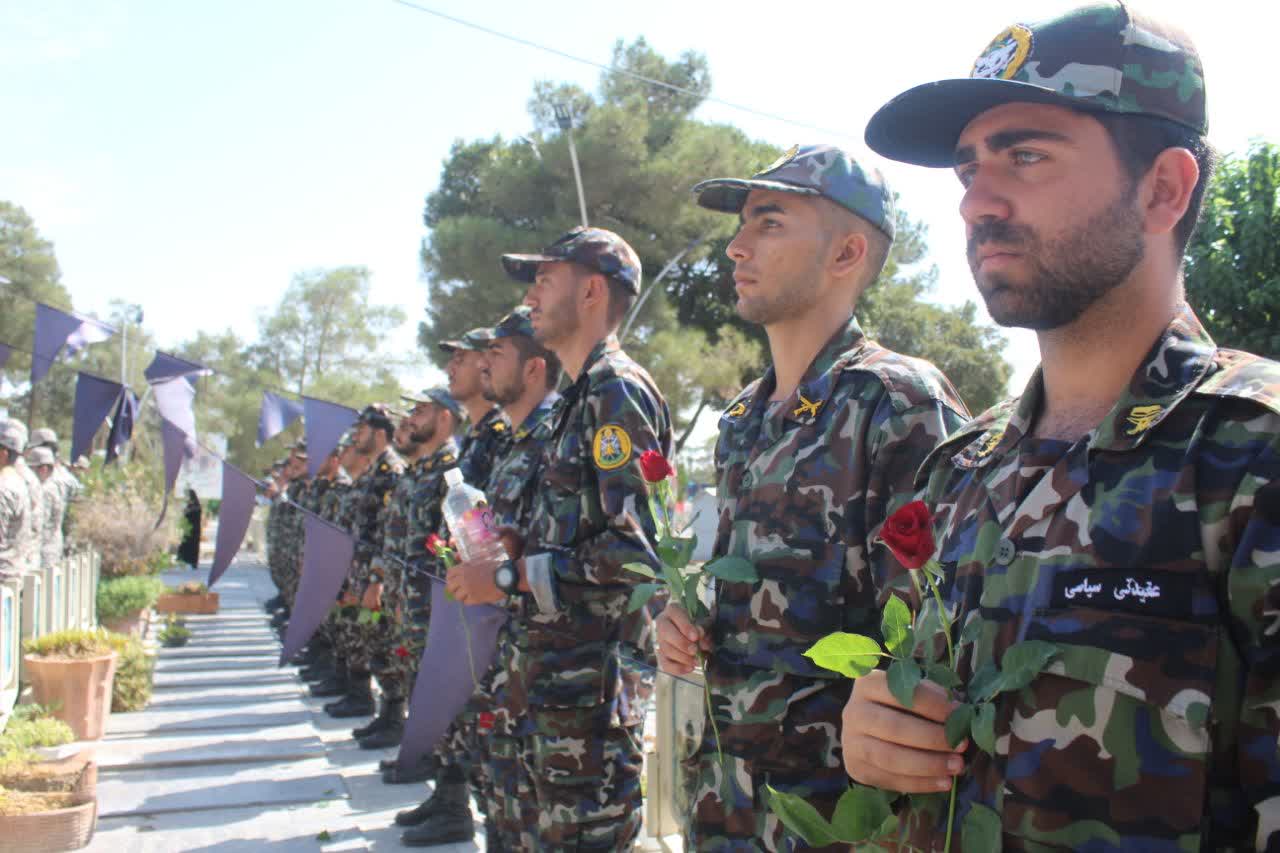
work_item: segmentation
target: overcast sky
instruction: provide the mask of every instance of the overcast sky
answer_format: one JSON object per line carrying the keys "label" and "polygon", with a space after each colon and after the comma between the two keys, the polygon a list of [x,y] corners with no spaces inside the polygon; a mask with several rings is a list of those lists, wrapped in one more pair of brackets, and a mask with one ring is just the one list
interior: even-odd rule
{"label": "overcast sky", "polygon": [[[412,351],[426,296],[418,265],[422,206],[453,140],[526,133],[531,124],[525,108],[535,79],[568,80],[595,90],[598,70],[478,32],[387,0],[120,0],[5,0],[0,15],[0,197],[24,206],[55,249],[77,309],[104,312],[112,298],[139,303],[162,346],[224,327],[253,338],[259,313],[276,302],[296,271],[349,264],[371,268],[375,301],[402,305],[410,319],[390,342],[401,351]],[[750,135],[785,147],[798,142],[838,143],[883,168],[907,212],[929,225],[931,256],[941,270],[937,301],[977,299],[963,255],[958,184],[950,174],[880,161],[861,145],[866,118],[889,97],[918,82],[966,74],[975,56],[1005,25],[1047,17],[1071,5],[1053,2],[734,3],[660,0],[612,3],[422,0],[426,6],[607,64],[614,39],[642,36],[670,59],[689,48],[708,56],[715,98],[791,119],[780,122],[712,103],[700,108],[700,118],[739,125]],[[1253,137],[1280,141],[1280,116],[1269,75],[1276,14],[1267,3],[1161,1],[1155,7],[1190,31],[1205,61],[1212,139],[1220,149],[1242,151]],[[1037,360],[1033,336],[1015,332],[1008,352],[1019,388]],[[425,369],[405,379],[416,383],[429,377]]]}

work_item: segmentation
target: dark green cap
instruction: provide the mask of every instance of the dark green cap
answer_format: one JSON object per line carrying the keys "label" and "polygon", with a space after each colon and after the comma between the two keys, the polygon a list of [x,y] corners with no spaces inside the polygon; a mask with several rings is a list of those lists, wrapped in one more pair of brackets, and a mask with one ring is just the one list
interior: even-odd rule
{"label": "dark green cap", "polygon": [[1151,116],[1175,122],[1203,136],[1207,131],[1206,93],[1201,59],[1189,38],[1178,29],[1135,11],[1123,3],[1105,2],[1080,7],[1041,24],[1015,24],[1001,31],[980,54],[968,78],[944,80],[914,87],[885,104],[871,119],[864,134],[868,147],[889,158],[923,166],[953,167],[954,148],[965,127],[981,113],[1007,102],[1041,103],[1097,112]]}
{"label": "dark green cap", "polygon": [[459,350],[481,352],[486,350],[489,343],[492,339],[492,329],[485,327],[469,330],[459,339],[439,342],[438,347],[443,351],[449,353]]}
{"label": "dark green cap", "polygon": [[534,332],[530,318],[531,310],[528,306],[521,305],[516,308],[500,321],[492,330],[492,336],[494,340],[504,338],[520,336],[534,338]]}
{"label": "dark green cap", "polygon": [[503,254],[502,263],[509,276],[518,281],[529,283],[534,282],[538,266],[543,263],[562,261],[573,262],[599,273],[626,286],[634,293],[639,293],[642,274],[641,262],[633,248],[619,235],[606,229],[579,226],[566,233],[538,254]]}
{"label": "dark green cap", "polygon": [[465,412],[462,407],[445,386],[436,386],[424,390],[418,394],[403,394],[402,399],[416,404],[427,403],[438,405],[450,411],[458,421],[466,420]]}

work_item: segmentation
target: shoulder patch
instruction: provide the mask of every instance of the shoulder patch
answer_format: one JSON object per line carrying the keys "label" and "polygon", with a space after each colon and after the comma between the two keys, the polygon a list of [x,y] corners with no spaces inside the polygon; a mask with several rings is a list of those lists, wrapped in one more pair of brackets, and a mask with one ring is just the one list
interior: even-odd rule
{"label": "shoulder patch", "polygon": [[600,427],[596,432],[592,442],[593,459],[597,467],[606,472],[623,467],[630,460],[632,453],[632,442],[625,429],[620,426],[611,424]]}
{"label": "shoulder patch", "polygon": [[1236,350],[1220,349],[1214,357],[1216,369],[1192,393],[1251,400],[1275,413],[1280,415],[1280,363],[1249,353]]}

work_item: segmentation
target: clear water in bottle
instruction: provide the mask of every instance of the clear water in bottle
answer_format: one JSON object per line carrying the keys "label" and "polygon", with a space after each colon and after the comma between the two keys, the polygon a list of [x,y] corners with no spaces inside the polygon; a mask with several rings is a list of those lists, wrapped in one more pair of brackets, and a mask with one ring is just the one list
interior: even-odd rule
{"label": "clear water in bottle", "polygon": [[445,472],[447,491],[442,507],[445,522],[463,560],[470,561],[476,560],[496,562],[504,559],[506,555],[501,543],[491,509],[482,491],[464,482],[460,469],[454,468]]}

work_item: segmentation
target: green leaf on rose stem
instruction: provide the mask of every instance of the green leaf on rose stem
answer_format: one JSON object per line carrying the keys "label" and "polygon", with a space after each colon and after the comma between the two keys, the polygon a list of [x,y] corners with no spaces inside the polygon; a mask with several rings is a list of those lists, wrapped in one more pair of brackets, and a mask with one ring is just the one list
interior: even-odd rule
{"label": "green leaf on rose stem", "polygon": [[819,666],[842,674],[850,678],[857,678],[865,675],[875,669],[879,661],[884,655],[879,644],[875,639],[861,635],[839,632],[826,635],[803,654]]}
{"label": "green leaf on rose stem", "polygon": [[1044,641],[1028,640],[1011,645],[1005,652],[1001,662],[1001,670],[1004,682],[1003,689],[1009,691],[1019,690],[1028,685],[1035,677],[1041,673],[1048,662],[1058,654],[1059,649],[1055,644]]}
{"label": "green leaf on rose stem", "polygon": [[[883,610],[881,626],[886,650],[891,654],[897,654],[907,639],[911,624],[911,613],[906,603],[901,598],[891,594]],[[905,650],[908,654],[910,649]]]}
{"label": "green leaf on rose stem", "polygon": [[733,582],[740,582],[753,583],[759,580],[755,566],[752,562],[742,557],[729,555],[720,557],[709,562],[704,566],[703,570],[722,580]]}
{"label": "green leaf on rose stem", "polygon": [[994,755],[995,745],[994,722],[995,718],[995,706],[989,702],[983,702],[977,706],[974,718],[971,724],[971,732],[974,743],[984,752],[990,755]]}
{"label": "green leaf on rose stem", "polygon": [[816,809],[802,798],[794,795],[778,791],[770,786],[766,786],[769,807],[787,828],[804,839],[807,844],[814,847],[822,847],[841,841],[836,836],[830,823],[818,813]]}
{"label": "green leaf on rose stem", "polygon": [[927,664],[924,671],[927,679],[949,690],[953,690],[961,685],[960,677],[945,664],[941,663]]}
{"label": "green leaf on rose stem", "polygon": [[972,721],[976,710],[972,704],[965,703],[957,706],[948,716],[944,725],[945,736],[950,747],[955,748],[969,736]]}
{"label": "green leaf on rose stem", "polygon": [[658,576],[651,567],[643,563],[633,562],[622,565],[624,569],[643,576],[656,580]]}
{"label": "green leaf on rose stem", "polygon": [[923,674],[919,665],[913,661],[900,659],[894,661],[888,669],[887,678],[889,689],[893,696],[904,707],[909,709],[913,706],[914,690],[921,680]]}
{"label": "green leaf on rose stem", "polygon": [[676,537],[666,536],[661,538],[658,544],[657,552],[662,561],[667,565],[680,568],[687,566],[696,545],[695,539],[691,537]]}
{"label": "green leaf on rose stem", "polygon": [[888,794],[880,789],[854,784],[840,798],[833,813],[831,828],[839,841],[850,844],[866,841],[876,836],[888,818],[893,816]]}
{"label": "green leaf on rose stem", "polygon": [[662,567],[672,597],[679,602],[683,603],[685,596],[685,590],[686,582],[683,573],[678,569],[665,564]]}
{"label": "green leaf on rose stem", "polygon": [[959,641],[960,645],[966,645],[975,643],[978,639],[983,625],[983,620],[974,612],[970,616],[960,632]]}
{"label": "green leaf on rose stem", "polygon": [[937,559],[930,559],[921,567],[925,572],[933,577],[938,581],[945,581],[945,572]]}
{"label": "green leaf on rose stem", "polygon": [[917,645],[923,644],[923,652],[926,657],[933,657],[933,644],[935,640],[940,644],[945,644],[941,637],[942,627],[938,617],[938,609],[934,600],[930,598],[924,601],[914,627],[914,639]]}
{"label": "green leaf on rose stem", "polygon": [[1002,828],[1000,816],[993,810],[978,803],[973,803],[963,821],[961,832],[961,848],[966,853],[1000,853],[1002,845]]}
{"label": "green leaf on rose stem", "polygon": [[662,585],[658,583],[643,583],[634,587],[628,602],[627,613],[634,613],[646,605],[653,597]]}
{"label": "green leaf on rose stem", "polygon": [[898,816],[894,814],[890,814],[876,831],[871,835],[870,839],[875,840],[887,838],[897,833],[899,826],[899,820]]}
{"label": "green leaf on rose stem", "polygon": [[701,616],[704,608],[700,596],[700,586],[703,582],[704,576],[701,572],[686,579],[683,603],[685,608],[691,619],[698,620]]}
{"label": "green leaf on rose stem", "polygon": [[988,661],[978,668],[970,680],[968,694],[973,701],[980,702],[989,700],[1003,690],[1005,682],[1002,673],[998,670],[993,662]]}

